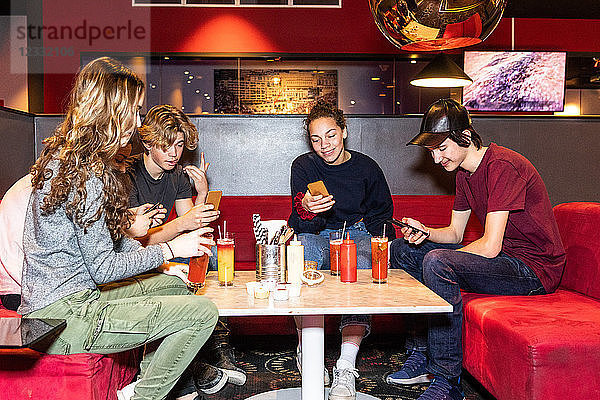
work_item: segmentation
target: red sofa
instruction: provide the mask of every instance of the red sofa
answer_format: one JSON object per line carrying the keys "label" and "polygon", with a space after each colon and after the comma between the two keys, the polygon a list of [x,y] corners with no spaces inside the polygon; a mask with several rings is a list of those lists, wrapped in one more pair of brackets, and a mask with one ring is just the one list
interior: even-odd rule
{"label": "red sofa", "polygon": [[493,395],[500,400],[600,399],[600,203],[567,203],[554,206],[554,212],[567,254],[567,262],[559,289],[554,293],[541,296],[495,296],[464,294],[464,326],[463,333],[464,355],[463,366]]}

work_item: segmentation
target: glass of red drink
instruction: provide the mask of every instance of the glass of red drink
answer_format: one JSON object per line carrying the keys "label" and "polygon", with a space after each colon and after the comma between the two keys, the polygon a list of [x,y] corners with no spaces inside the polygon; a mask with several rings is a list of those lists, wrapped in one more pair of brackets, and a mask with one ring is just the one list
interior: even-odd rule
{"label": "glass of red drink", "polygon": [[[195,257],[191,257],[189,263],[188,282],[189,280],[188,286],[195,291],[204,287],[205,285],[205,281],[209,260],[209,254],[205,254]],[[207,234],[203,236],[211,239],[213,238],[212,234]]]}
{"label": "glass of red drink", "polygon": [[340,275],[340,252],[342,241],[342,231],[334,231],[329,233],[330,253],[330,267],[331,275],[336,276]]}
{"label": "glass of red drink", "polygon": [[380,284],[387,282],[388,268],[388,237],[372,237],[371,240],[372,273],[373,282]]}

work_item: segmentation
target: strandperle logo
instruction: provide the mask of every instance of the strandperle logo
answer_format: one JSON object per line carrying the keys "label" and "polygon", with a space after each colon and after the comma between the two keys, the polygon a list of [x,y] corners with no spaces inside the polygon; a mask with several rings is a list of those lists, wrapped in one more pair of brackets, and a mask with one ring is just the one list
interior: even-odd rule
{"label": "strandperle logo", "polygon": [[36,25],[30,24],[26,26],[22,25],[16,27],[16,38],[21,40],[26,38],[32,40],[42,39],[46,40],[74,40],[72,39],[86,40],[91,47],[95,41],[100,39],[105,40],[141,40],[146,39],[147,32],[145,27],[140,25],[136,25],[129,19],[126,24],[118,25],[107,25],[101,26],[89,24],[85,18],[81,23],[75,26],[65,25],[56,26],[52,25]]}

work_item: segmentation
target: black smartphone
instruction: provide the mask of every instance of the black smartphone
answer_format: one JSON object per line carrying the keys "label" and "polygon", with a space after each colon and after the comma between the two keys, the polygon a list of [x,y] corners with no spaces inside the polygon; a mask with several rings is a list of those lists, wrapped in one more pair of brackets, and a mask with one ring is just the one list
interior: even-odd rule
{"label": "black smartphone", "polygon": [[160,208],[160,203],[156,203],[149,208],[144,211],[144,214],[146,214],[158,208],[159,206]]}
{"label": "black smartphone", "polygon": [[420,232],[426,237],[429,237],[430,233],[431,232],[426,232],[418,228],[412,226],[408,224],[394,218],[392,218],[387,221],[389,222],[400,227],[406,227],[412,229],[413,231]]}

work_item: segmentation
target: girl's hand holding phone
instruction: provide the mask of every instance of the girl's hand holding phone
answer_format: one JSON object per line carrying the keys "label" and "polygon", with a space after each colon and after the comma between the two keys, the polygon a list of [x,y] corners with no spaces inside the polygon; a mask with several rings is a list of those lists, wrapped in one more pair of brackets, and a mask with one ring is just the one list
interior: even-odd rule
{"label": "girl's hand holding phone", "polygon": [[302,200],[302,207],[310,212],[315,213],[321,213],[327,211],[331,209],[335,203],[332,195],[324,196],[319,194],[315,196],[311,195],[310,191],[307,190]]}
{"label": "girl's hand holding phone", "polygon": [[133,214],[134,219],[131,226],[125,232],[130,236],[136,238],[145,236],[150,228],[158,226],[162,224],[167,212],[159,203],[152,205],[153,204],[146,203],[146,204],[130,209]]}

